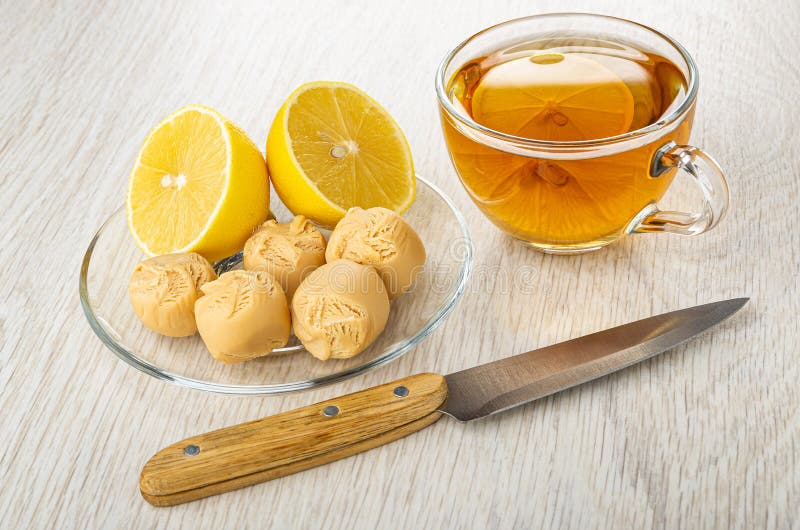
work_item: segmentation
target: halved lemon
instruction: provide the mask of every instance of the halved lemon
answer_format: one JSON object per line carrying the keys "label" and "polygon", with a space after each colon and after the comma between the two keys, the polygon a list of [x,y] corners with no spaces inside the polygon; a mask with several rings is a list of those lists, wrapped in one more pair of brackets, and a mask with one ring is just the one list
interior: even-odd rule
{"label": "halved lemon", "polygon": [[266,219],[269,211],[269,187],[265,161],[255,144],[235,125],[211,108],[194,105],[180,109],[163,120],[147,136],[129,178],[127,197],[127,215],[130,232],[138,245],[149,256],[179,252],[197,252],[213,262],[235,253],[241,249],[255,227]]}
{"label": "halved lemon", "polygon": [[281,107],[271,126],[266,145],[267,161],[270,177],[277,194],[292,213],[305,216],[323,226],[331,228],[341,219],[350,207],[357,206],[364,208],[381,206],[403,214],[415,199],[415,178],[411,152],[404,134],[390,114],[377,102],[361,90],[347,83],[319,81],[302,85],[293,92]]}
{"label": "halved lemon", "polygon": [[519,58],[493,67],[481,79],[472,96],[471,109],[473,117],[479,123],[495,130],[527,138],[551,141],[576,141],[604,138],[628,132],[634,115],[634,99],[626,85],[613,71],[594,60],[573,54],[545,53],[529,57]]}

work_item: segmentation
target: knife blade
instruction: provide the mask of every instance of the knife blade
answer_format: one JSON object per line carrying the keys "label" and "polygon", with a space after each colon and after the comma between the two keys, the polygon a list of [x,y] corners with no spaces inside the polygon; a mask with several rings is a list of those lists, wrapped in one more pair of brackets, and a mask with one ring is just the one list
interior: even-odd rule
{"label": "knife blade", "polygon": [[506,410],[601,377],[635,364],[683,343],[729,317],[747,302],[749,298],[738,298],[692,307],[655,316],[457,372],[445,376],[448,389],[448,398],[439,410],[461,421],[468,421]]}
{"label": "knife blade", "polygon": [[436,374],[419,374],[298,409],[185,439],[157,452],[144,466],[140,478],[140,492],[147,501],[156,506],[170,506],[229,491],[284,476],[343,458],[398,439],[432,424],[444,414],[461,421],[469,421],[512,408],[612,373],[659,354],[696,336],[731,316],[748,302],[749,298],[737,298],[666,313],[443,376]]}

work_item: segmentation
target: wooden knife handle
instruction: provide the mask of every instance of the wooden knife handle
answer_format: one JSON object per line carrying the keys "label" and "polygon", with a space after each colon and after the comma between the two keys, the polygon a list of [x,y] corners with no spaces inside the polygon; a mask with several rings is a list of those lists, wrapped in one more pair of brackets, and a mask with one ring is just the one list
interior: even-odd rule
{"label": "wooden knife handle", "polygon": [[185,439],[159,451],[145,464],[140,477],[141,495],[154,506],[168,506],[183,503],[274,479],[337,460],[389,442],[421,429],[437,421],[441,415],[436,409],[446,400],[447,390],[444,378],[439,374],[424,373],[298,409]]}

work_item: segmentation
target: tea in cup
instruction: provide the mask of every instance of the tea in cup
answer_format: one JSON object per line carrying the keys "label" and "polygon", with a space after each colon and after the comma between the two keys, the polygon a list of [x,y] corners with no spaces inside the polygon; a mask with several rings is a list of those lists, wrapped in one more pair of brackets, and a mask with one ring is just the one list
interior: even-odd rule
{"label": "tea in cup", "polygon": [[[728,206],[728,191],[721,169],[708,155],[688,144],[697,93],[697,68],[686,50],[672,39],[645,26],[617,18],[586,14],[554,14],[533,16],[506,22],[479,32],[449,53],[438,70],[436,82],[444,134],[453,163],[467,192],[482,212],[505,232],[544,252],[571,253],[598,249],[629,233],[663,231],[691,235],[706,232],[718,223]],[[656,205],[673,180],[678,167],[696,179],[706,199],[703,213],[661,212]]]}

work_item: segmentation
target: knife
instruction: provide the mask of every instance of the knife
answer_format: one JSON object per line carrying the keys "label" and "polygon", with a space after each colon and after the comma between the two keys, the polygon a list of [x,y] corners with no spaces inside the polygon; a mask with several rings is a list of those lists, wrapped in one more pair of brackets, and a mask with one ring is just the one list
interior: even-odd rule
{"label": "knife", "polygon": [[170,506],[222,493],[291,474],[343,458],[395,440],[433,424],[444,414],[462,422],[474,420],[518,406],[623,369],[685,342],[726,319],[745,305],[749,298],[737,298],[666,313],[443,376],[431,373],[423,373],[291,411],[188,438],[158,451],[143,467],[140,479],[140,490],[143,497],[154,506]]}

